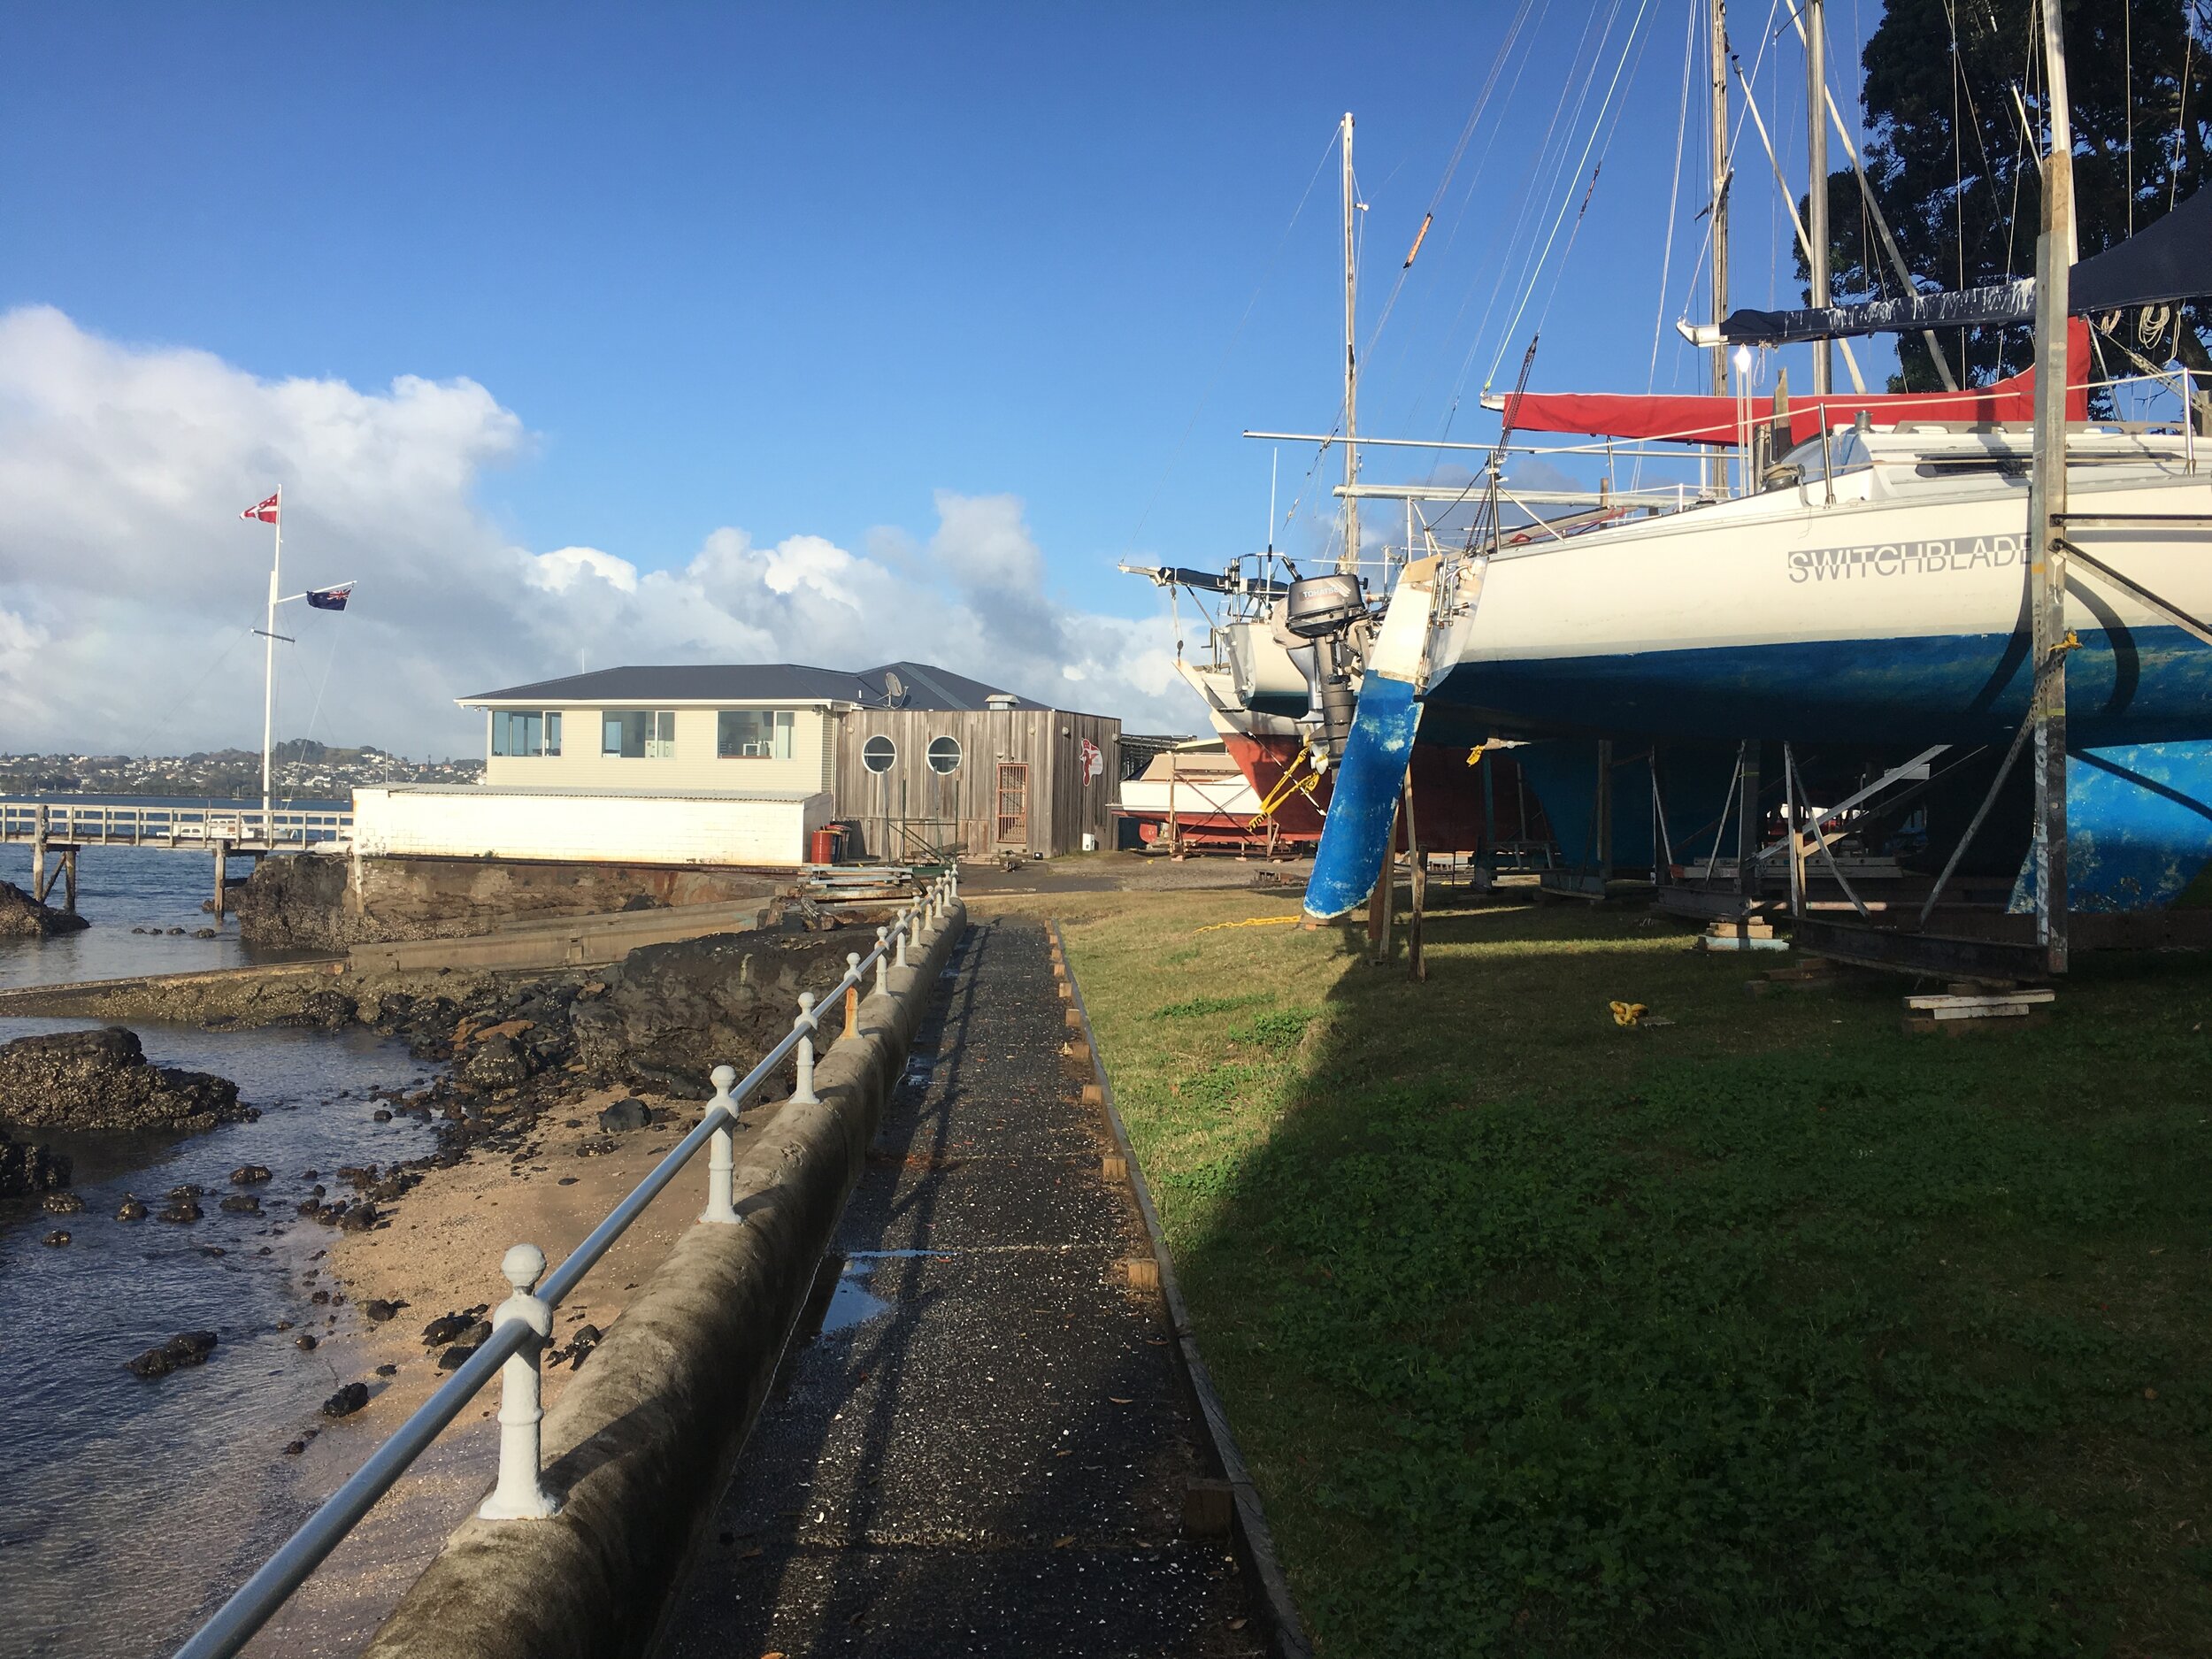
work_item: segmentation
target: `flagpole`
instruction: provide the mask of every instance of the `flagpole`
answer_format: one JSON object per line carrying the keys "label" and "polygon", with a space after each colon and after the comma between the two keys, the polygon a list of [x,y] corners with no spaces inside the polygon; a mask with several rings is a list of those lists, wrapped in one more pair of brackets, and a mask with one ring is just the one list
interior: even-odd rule
{"label": "flagpole", "polygon": [[268,590],[267,618],[265,631],[265,719],[262,757],[262,828],[265,845],[273,850],[275,841],[273,821],[272,762],[273,701],[274,608],[278,602],[281,551],[281,485],[275,490],[276,509],[274,546]]}

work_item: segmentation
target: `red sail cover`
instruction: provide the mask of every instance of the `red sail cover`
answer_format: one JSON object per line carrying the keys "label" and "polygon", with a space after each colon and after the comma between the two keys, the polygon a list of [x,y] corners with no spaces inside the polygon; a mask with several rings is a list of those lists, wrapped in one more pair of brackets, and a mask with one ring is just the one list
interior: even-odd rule
{"label": "red sail cover", "polygon": [[[1739,401],[1725,396],[1647,396],[1594,394],[1525,394],[1509,401],[1507,426],[1510,430],[1551,432],[1734,447],[1741,439]],[[1790,434],[1785,449],[1818,436],[1824,410],[1828,426],[1847,426],[1861,410],[1883,425],[1916,419],[1988,424],[2033,420],[2033,369],[2006,380],[1955,392],[1892,394],[1833,394],[1817,400],[1792,398],[1787,416]],[[2088,324],[2079,318],[2069,320],[2069,420],[2088,419],[2086,385],[2091,371]],[[1772,409],[1767,400],[1755,400],[1750,413],[1757,424],[1772,422]]]}

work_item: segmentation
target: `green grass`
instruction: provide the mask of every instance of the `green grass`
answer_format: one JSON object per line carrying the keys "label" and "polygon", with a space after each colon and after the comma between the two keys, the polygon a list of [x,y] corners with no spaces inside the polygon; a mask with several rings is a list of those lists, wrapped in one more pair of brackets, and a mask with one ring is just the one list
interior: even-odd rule
{"label": "green grass", "polygon": [[[1202,926],[1288,908],[1256,895],[1125,895],[1071,901],[1063,921],[1122,1110],[1159,1203],[1208,1360],[1258,1479],[1302,1611],[1325,1654],[2016,1655],[2212,1653],[2212,970],[2185,956],[2084,962],[2046,1027],[1950,1040],[1901,1033],[1901,980],[1869,976],[1825,992],[1748,997],[1744,984],[1771,960],[1693,954],[1685,931],[1633,915],[1504,906],[1432,920],[1430,982],[1361,964],[1338,933]],[[1610,1000],[1644,1002],[1671,1026],[1618,1028]]]}

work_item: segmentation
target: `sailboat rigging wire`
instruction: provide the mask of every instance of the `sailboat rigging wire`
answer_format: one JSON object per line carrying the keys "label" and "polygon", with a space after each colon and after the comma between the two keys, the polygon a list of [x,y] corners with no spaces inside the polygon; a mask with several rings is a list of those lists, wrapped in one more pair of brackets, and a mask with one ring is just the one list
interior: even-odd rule
{"label": "sailboat rigging wire", "polygon": [[[1747,105],[1773,171],[1799,246],[1804,252],[1809,266],[1813,255],[1810,238],[1786,180],[1749,83],[1742,83]],[[1839,339],[1835,342],[1844,357],[1855,393],[1863,393],[1866,390],[1850,342]],[[1734,66],[1741,81],[1740,65]],[[1824,119],[1824,111],[1818,112]]]}
{"label": "sailboat rigging wire", "polygon": [[[1619,12],[1620,0],[1616,0],[1600,25],[1597,10],[1593,7],[1571,60],[1570,79],[1577,92],[1572,104],[1552,99],[1542,140],[1530,150],[1530,161],[1517,188],[1511,219],[1503,226],[1499,268],[1490,282],[1483,310],[1470,335],[1467,351],[1455,381],[1446,423],[1448,434],[1472,368],[1489,336],[1492,319],[1507,295],[1524,290],[1532,280],[1537,247],[1532,227],[1553,194],[1580,173],[1568,159],[1592,92],[1599,81],[1600,64]],[[1518,268],[1508,268],[1517,249]]]}
{"label": "sailboat rigging wire", "polygon": [[[1650,0],[1639,0],[1637,12],[1631,24],[1597,113],[1572,173],[1579,178],[1599,138],[1636,43]],[[1531,272],[1542,270],[1566,219],[1568,208],[1573,198],[1571,191],[1563,199]],[[1533,292],[1532,280],[1502,332],[1507,338],[1517,333]],[[1502,338],[1486,379],[1486,386],[1493,381],[1507,349]]]}
{"label": "sailboat rigging wire", "polygon": [[1298,203],[1274,246],[1236,325],[1144,503],[1129,540],[1133,545],[1138,541],[1199,417],[1221,379],[1262,293],[1265,290],[1282,252],[1334,148],[1333,136],[1323,151]]}
{"label": "sailboat rigging wire", "polygon": [[1489,71],[1431,198],[1418,232],[1370,333],[1361,361],[1371,363],[1378,342],[1395,305],[1411,266],[1429,233],[1437,212],[1471,139],[1486,110],[1504,64],[1522,30],[1534,0],[1523,0],[1497,53],[1493,58]]}
{"label": "sailboat rigging wire", "polygon": [[[1488,162],[1500,134],[1505,129],[1504,113],[1512,108],[1533,51],[1522,50],[1501,104],[1501,116],[1486,137],[1456,211],[1449,219],[1444,246],[1437,259],[1447,260],[1455,242],[1460,226],[1472,217],[1469,211],[1477,189],[1488,175]],[[1409,429],[1418,425],[1420,409],[1431,394],[1440,361],[1438,354],[1425,354],[1427,366],[1424,380],[1410,403],[1404,424]],[[1444,338],[1456,338],[1478,284],[1472,280],[1463,288],[1451,323],[1443,332]],[[1498,242],[1505,214],[1486,216],[1491,233],[1476,261],[1479,271]],[[1515,50],[1516,41],[1510,38],[1501,50],[1498,66]],[[1516,201],[1525,201],[1528,173],[1525,173]],[[1548,0],[1535,15],[1539,29],[1549,9]],[[1555,99],[1552,107],[1552,120],[1556,123],[1561,107]],[[1531,170],[1535,166],[1536,150],[1531,150]]]}
{"label": "sailboat rigging wire", "polygon": [[1655,314],[1651,355],[1647,370],[1647,396],[1655,388],[1656,357],[1664,333],[1672,250],[1679,198],[1681,165],[1686,140],[1688,96],[1694,65],[1697,12],[1694,7],[1685,7],[1686,29],[1677,135],[1666,215],[1667,227],[1663,244],[1659,305]]}

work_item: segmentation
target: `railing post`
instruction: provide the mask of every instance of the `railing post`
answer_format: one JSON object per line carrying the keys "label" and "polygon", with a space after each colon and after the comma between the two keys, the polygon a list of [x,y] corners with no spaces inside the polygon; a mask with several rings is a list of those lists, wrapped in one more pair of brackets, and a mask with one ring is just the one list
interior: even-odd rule
{"label": "railing post", "polygon": [[557,1511],[558,1502],[543,1489],[541,1475],[540,1353],[551,1328],[551,1307],[531,1292],[545,1271],[545,1256],[539,1248],[525,1243],[512,1246],[503,1257],[502,1271],[514,1292],[493,1314],[494,1331],[517,1320],[529,1325],[538,1339],[505,1361],[502,1369],[503,1394],[498,1417],[501,1432],[497,1485],[477,1513],[484,1519],[546,1518]]}
{"label": "railing post", "polygon": [[730,1116],[716,1128],[710,1139],[709,1198],[700,1218],[703,1223],[737,1225],[743,1220],[733,1207],[733,1131],[737,1107],[728,1093],[738,1074],[727,1064],[714,1067],[710,1075],[716,1092],[704,1111],[710,1116],[719,1108]]}
{"label": "railing post", "polygon": [[888,941],[889,931],[887,926],[875,929],[878,946],[875,966],[876,979],[875,989],[879,995],[887,992],[887,972],[891,948]]}
{"label": "railing post", "polygon": [[795,1086],[789,1102],[799,1104],[819,1104],[813,1085],[815,1055],[812,1033],[818,1023],[813,1012],[815,998],[811,992],[801,992],[798,1000],[801,1011],[795,1020],[795,1027],[804,1033],[796,1045]]}
{"label": "railing post", "polygon": [[845,1020],[843,1035],[849,1036],[856,1034],[859,997],[860,953],[850,952],[847,954],[848,972],[845,995]]}
{"label": "railing post", "polygon": [[897,936],[895,966],[903,969],[908,965],[907,944],[915,911],[910,910],[901,913],[896,926]]}

